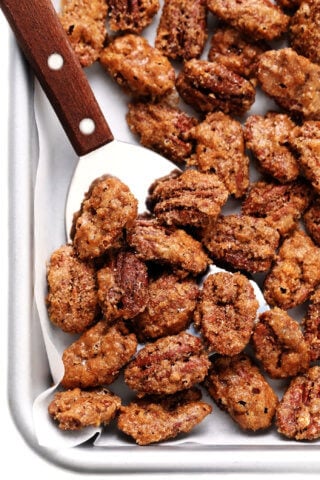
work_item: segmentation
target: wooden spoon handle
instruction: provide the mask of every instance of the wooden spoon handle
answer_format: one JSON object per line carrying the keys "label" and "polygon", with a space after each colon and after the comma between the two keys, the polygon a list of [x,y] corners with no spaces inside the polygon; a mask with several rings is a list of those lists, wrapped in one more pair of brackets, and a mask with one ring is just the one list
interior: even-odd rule
{"label": "wooden spoon handle", "polygon": [[20,46],[51,103],[57,115],[77,154],[81,156],[113,140],[113,136],[96,100],[82,68],[74,52],[62,27],[56,12],[50,0],[0,0],[0,5],[15,35]]}

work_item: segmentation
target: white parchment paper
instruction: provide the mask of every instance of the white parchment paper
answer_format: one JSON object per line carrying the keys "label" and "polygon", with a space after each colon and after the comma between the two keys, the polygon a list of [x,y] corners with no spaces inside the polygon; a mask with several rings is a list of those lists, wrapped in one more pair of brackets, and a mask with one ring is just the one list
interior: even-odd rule
{"label": "white parchment paper", "polygon": [[[94,443],[98,447],[135,445],[132,441],[119,432],[113,424],[103,429],[89,428],[79,432],[61,432],[49,417],[47,409],[63,375],[62,353],[77,337],[60,331],[50,323],[47,313],[45,299],[47,293],[46,274],[46,266],[52,252],[66,242],[64,215],[65,204],[70,181],[78,160],[41,88],[36,83],[35,100],[35,107],[40,149],[35,191],[35,297],[53,382],[48,388],[35,399],[33,411],[36,434],[40,445],[59,449],[79,445],[97,434]],[[203,398],[213,406],[213,413],[189,434],[167,443],[172,445],[190,442],[206,445],[282,445],[287,442],[273,430],[252,434],[242,432],[226,413],[219,410],[204,392]],[[108,121],[115,138],[128,142],[137,143],[137,139],[133,137],[128,128],[125,119],[128,99],[106,74],[99,65],[95,65],[87,70],[88,77],[100,105]],[[126,401],[132,396],[120,377],[110,388]],[[267,108],[275,108],[260,94],[250,113],[264,113]],[[153,25],[143,33],[153,43],[157,18]],[[284,382],[269,380],[280,396]],[[258,288],[257,294],[262,310],[268,308]],[[155,167],[154,178],[158,177]]]}

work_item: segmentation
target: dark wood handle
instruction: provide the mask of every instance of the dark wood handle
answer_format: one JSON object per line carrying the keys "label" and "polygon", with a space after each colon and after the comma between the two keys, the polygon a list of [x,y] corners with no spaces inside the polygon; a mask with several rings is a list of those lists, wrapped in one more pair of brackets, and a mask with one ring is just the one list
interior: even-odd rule
{"label": "dark wood handle", "polygon": [[[71,47],[54,8],[50,0],[0,0],[0,5],[15,35],[20,46],[60,120],[63,127],[78,155],[83,155],[113,140],[113,136],[96,100],[82,68]],[[80,128],[80,122],[84,119],[91,119],[94,123],[94,132],[84,134]],[[48,64],[48,58],[63,59],[63,66],[58,69],[53,69]],[[50,57],[53,54],[57,54],[61,57]],[[90,121],[86,124],[92,125]]]}

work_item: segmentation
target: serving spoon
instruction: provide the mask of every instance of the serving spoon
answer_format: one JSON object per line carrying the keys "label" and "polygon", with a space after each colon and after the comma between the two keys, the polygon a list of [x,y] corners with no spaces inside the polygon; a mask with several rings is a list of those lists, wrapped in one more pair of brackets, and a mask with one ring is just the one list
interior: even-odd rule
{"label": "serving spoon", "polygon": [[145,201],[150,184],[157,178],[169,174],[176,166],[166,158],[144,147],[116,140],[100,108],[85,74],[71,46],[52,3],[50,0],[0,0],[0,5],[15,35],[19,45],[59,119],[79,159],[71,181],[66,202],[65,221],[67,236],[70,233],[74,212],[78,211],[84,196],[93,180],[104,174],[109,174],[117,177],[128,186],[137,199],[141,213],[145,208]]}

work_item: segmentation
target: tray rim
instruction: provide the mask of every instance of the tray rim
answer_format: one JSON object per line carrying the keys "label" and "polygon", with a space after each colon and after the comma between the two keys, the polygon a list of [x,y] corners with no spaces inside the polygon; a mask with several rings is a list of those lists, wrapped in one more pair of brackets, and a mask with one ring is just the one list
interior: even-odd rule
{"label": "tray rim", "polygon": [[[32,365],[30,346],[30,323],[24,318],[35,319],[35,307],[33,297],[33,194],[35,172],[38,156],[37,128],[34,115],[33,100],[33,77],[14,39],[10,38],[10,53],[9,68],[10,84],[9,147],[8,151],[9,171],[9,281],[8,398],[10,413],[18,430],[30,448],[51,463],[73,471],[92,473],[182,473],[208,473],[212,472],[229,473],[320,473],[320,463],[319,446],[311,444],[272,446],[251,446],[232,445],[202,446],[190,444],[169,447],[160,445],[145,447],[93,447],[89,443],[81,446],[67,449],[54,450],[40,446],[35,436],[32,419],[32,398],[30,384]],[[28,152],[30,161],[21,161],[21,152]]]}

